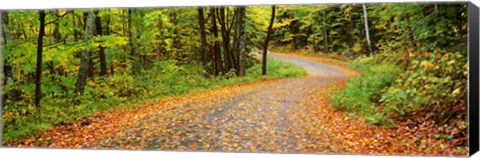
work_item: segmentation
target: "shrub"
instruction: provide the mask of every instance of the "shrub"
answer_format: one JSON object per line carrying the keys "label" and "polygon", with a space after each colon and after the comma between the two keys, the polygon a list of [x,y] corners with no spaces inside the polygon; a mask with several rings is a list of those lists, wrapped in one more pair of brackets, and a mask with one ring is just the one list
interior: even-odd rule
{"label": "shrub", "polygon": [[427,53],[420,53],[412,54],[412,59],[406,72],[399,75],[399,77],[395,82],[382,97],[381,101],[387,106],[386,110],[398,113],[403,116],[407,114],[410,111],[421,108],[431,112],[435,113],[438,119],[451,117],[456,111],[454,107],[460,104],[465,105],[466,89],[468,69],[468,66],[466,57],[458,53],[445,53],[439,52]]}

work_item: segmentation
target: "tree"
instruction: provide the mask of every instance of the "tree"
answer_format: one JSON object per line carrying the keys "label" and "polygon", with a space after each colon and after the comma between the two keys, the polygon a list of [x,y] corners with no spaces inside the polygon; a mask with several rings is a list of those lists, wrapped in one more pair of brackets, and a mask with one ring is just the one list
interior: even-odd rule
{"label": "tree", "polygon": [[221,27],[219,28],[222,30],[220,30],[222,38],[223,50],[223,54],[225,65],[225,69],[226,71],[230,71],[233,67],[234,69],[234,63],[233,58],[231,53],[230,44],[230,28],[228,28],[227,23],[227,19],[225,9],[225,7],[219,7],[217,13],[217,17]]}
{"label": "tree", "polygon": [[[101,44],[98,46],[99,50],[100,66],[100,71],[99,75],[101,76],[105,76],[107,72],[107,66],[105,53],[105,49]],[[101,17],[97,15],[99,11],[95,11],[95,24],[96,28],[95,33],[96,36],[102,36],[103,34],[102,28],[102,24]]]}
{"label": "tree", "polygon": [[41,81],[42,65],[42,61],[43,41],[43,37],[45,34],[45,17],[46,15],[44,10],[40,10],[39,13],[39,22],[40,20],[39,33],[37,43],[37,55],[35,79],[35,104],[37,107],[40,106],[41,94]]}
{"label": "tree", "polygon": [[136,52],[134,40],[132,29],[132,19],[133,9],[129,8],[128,10],[127,8],[127,28],[129,43],[130,56],[135,56]]}
{"label": "tree", "polygon": [[215,75],[217,75],[221,72],[224,72],[224,65],[222,61],[222,57],[220,49],[220,44],[219,40],[217,40],[219,37],[218,33],[217,20],[217,11],[216,7],[212,7],[210,8],[211,26],[211,31],[213,34],[214,43],[212,52],[213,60],[215,64],[213,64],[214,66]]}
{"label": "tree", "polygon": [[246,7],[244,6],[240,7],[238,7],[238,11],[237,16],[238,14],[237,21],[237,39],[238,43],[237,48],[239,70],[238,74],[242,77],[245,76],[245,64],[244,60],[245,52],[245,42],[246,38],[245,33],[246,25],[245,27],[246,21]]}
{"label": "tree", "polygon": [[326,24],[327,16],[327,9],[326,7],[323,11],[323,33],[324,49],[324,53],[328,53],[328,42],[327,27],[327,22]]}
{"label": "tree", "polygon": [[[11,48],[7,45],[12,41],[10,33],[8,27],[8,12],[6,11],[0,11],[0,33],[4,43],[0,43],[3,47],[2,50],[3,52],[1,53],[2,57],[0,62],[2,62],[0,69],[2,69],[2,72],[0,72],[0,76],[4,77],[0,80],[1,84],[5,86],[6,85],[10,83],[7,81],[13,81],[12,71],[12,67],[9,63],[9,56],[6,55],[8,50],[9,52]],[[3,107],[5,102],[6,97],[4,95],[8,96],[7,97],[7,98],[11,98],[11,94],[12,93],[8,92],[6,94],[0,93],[0,97],[2,97],[0,107]]]}
{"label": "tree", "polygon": [[85,30],[84,37],[84,41],[87,45],[86,49],[81,52],[81,54],[80,67],[78,71],[78,75],[76,83],[75,92],[76,95],[83,95],[86,83],[87,78],[88,68],[90,64],[90,53],[91,51],[89,47],[90,40],[90,36],[93,34],[94,26],[95,15],[93,11],[92,10],[88,12]]}
{"label": "tree", "polygon": [[201,51],[200,55],[201,57],[201,61],[202,61],[204,65],[208,64],[209,60],[208,62],[207,45],[207,41],[205,29],[205,21],[203,7],[199,7],[197,8],[198,12],[198,20],[200,28],[201,44]]}
{"label": "tree", "polygon": [[267,57],[268,45],[270,38],[270,37],[272,33],[272,28],[275,17],[275,5],[272,5],[272,9],[271,18],[268,29],[266,38],[265,39],[263,50],[262,65],[262,75],[266,75],[267,73],[266,67],[267,63]]}
{"label": "tree", "polygon": [[371,54],[372,56],[372,50],[370,38],[369,33],[368,21],[367,12],[365,4],[362,4],[363,8],[364,16],[365,29],[366,33],[366,38],[368,46],[370,56]]}

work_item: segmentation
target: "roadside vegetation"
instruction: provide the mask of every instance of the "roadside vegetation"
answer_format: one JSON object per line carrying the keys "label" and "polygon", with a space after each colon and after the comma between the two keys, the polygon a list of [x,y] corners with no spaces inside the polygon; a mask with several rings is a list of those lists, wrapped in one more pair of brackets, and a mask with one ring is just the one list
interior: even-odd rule
{"label": "roadside vegetation", "polygon": [[[431,129],[427,137],[441,141],[452,143],[459,147],[458,152],[463,153],[467,144],[466,92],[467,76],[468,71],[466,41],[467,37],[466,4],[375,4],[364,6],[358,5],[304,6],[286,7],[279,10],[280,14],[278,18],[281,23],[277,25],[274,36],[277,41],[274,49],[279,52],[295,52],[299,54],[332,58],[338,64],[342,64],[358,71],[360,75],[349,79],[344,90],[333,88],[336,95],[332,95],[332,106],[337,109],[348,113],[352,117],[361,118],[370,124],[395,128]],[[422,135],[420,130],[414,130],[411,134]],[[368,28],[364,23],[368,18]],[[409,127],[402,127],[406,123]]]}

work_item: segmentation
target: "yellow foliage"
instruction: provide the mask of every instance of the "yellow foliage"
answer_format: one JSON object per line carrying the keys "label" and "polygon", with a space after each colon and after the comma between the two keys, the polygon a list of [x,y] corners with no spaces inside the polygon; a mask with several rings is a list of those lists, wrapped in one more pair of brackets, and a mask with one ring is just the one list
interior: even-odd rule
{"label": "yellow foliage", "polygon": [[422,61],[420,65],[424,68],[427,69],[431,68],[433,65],[431,62],[424,60],[426,61]]}
{"label": "yellow foliage", "polygon": [[459,88],[455,89],[452,93],[453,95],[457,95],[461,93],[461,89]]}

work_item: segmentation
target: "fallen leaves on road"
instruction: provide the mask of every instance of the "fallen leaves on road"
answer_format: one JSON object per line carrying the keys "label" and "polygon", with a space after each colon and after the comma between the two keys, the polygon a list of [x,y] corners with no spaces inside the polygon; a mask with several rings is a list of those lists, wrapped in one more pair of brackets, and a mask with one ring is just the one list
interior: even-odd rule
{"label": "fallen leaves on road", "polygon": [[[236,85],[220,88],[185,96],[186,97],[169,97],[144,103],[134,108],[130,106],[125,107],[111,111],[100,112],[92,116],[76,122],[65,122],[37,137],[23,140],[17,147],[33,147],[38,146],[43,147],[66,148],[80,148],[88,147],[96,141],[100,139],[114,135],[120,129],[124,128],[133,123],[132,121],[137,120],[142,117],[158,110],[180,108],[175,106],[175,105],[187,102],[196,99],[204,97],[221,96],[226,96],[233,97],[254,89],[260,87],[275,83],[278,80],[270,80],[240,85]],[[172,119],[173,125],[179,123]],[[196,115],[195,111],[187,115]],[[8,146],[12,146],[12,144],[5,144]]]}
{"label": "fallen leaves on road", "polygon": [[[468,152],[468,148],[461,150],[457,149],[455,142],[435,139],[430,121],[423,126],[410,126],[408,122],[398,122],[395,128],[371,125],[344,112],[336,110],[330,106],[330,88],[341,88],[345,87],[347,79],[342,77],[314,76],[300,78],[264,81],[241,85],[230,86],[198,93],[181,97],[172,97],[145,103],[137,108],[126,107],[112,111],[100,113],[77,122],[66,122],[34,139],[25,140],[18,147],[31,147],[35,146],[61,148],[133,149],[144,149],[194,151],[252,152],[313,153],[346,154],[416,155],[464,155]],[[348,70],[350,75],[355,75],[356,72]],[[338,68],[342,70],[347,68]]]}

